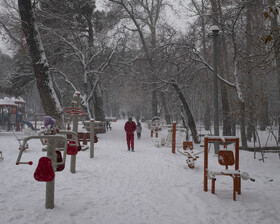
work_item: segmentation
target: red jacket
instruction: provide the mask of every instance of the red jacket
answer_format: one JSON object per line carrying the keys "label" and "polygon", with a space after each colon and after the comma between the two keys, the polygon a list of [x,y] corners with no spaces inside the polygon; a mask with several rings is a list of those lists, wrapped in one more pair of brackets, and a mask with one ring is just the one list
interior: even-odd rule
{"label": "red jacket", "polygon": [[129,122],[131,121],[127,121],[125,124],[124,128],[127,134],[133,134],[136,129],[136,123],[133,121]]}

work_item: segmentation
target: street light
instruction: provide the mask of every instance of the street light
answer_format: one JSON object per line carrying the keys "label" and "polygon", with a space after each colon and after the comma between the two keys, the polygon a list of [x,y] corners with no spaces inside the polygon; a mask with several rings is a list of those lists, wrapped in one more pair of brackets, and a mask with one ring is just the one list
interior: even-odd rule
{"label": "street light", "polygon": [[210,32],[211,30],[214,34],[216,32],[218,34],[220,30],[218,26],[216,25],[214,25],[210,27]]}
{"label": "street light", "polygon": [[[213,88],[214,116],[214,134],[215,136],[219,136],[219,110],[218,91],[218,82],[217,71],[218,67],[217,64],[218,58],[217,60],[218,54],[217,41],[219,34],[220,29],[219,28],[217,25],[214,25],[210,27],[210,31],[212,31],[211,36],[213,39]],[[214,144],[215,150],[215,154],[218,154],[219,150],[219,144],[217,143]]]}

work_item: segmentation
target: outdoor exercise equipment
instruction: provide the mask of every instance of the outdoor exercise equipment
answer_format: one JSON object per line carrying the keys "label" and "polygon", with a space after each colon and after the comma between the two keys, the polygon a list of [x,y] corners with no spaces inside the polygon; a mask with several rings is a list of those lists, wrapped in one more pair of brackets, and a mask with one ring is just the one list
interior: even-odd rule
{"label": "outdoor exercise equipment", "polygon": [[[24,150],[23,150],[28,141],[32,139],[40,139],[44,138],[47,139],[47,156],[40,158],[36,169],[34,173],[34,178],[38,181],[42,182],[46,182],[46,197],[45,206],[48,210],[54,208],[54,192],[55,176],[55,172],[63,170],[65,165],[66,160],[67,144],[67,140],[65,136],[59,135],[50,135],[46,136],[31,136],[24,138],[21,148],[15,165],[24,164],[32,165],[34,163],[31,161],[25,162],[21,162],[21,158]],[[64,149],[63,156],[60,155],[62,154],[57,152],[56,147],[59,142],[64,142]]]}
{"label": "outdoor exercise equipment", "polygon": [[56,149],[57,164],[58,164],[56,168],[56,171],[60,171],[64,170],[65,166],[65,163],[61,163],[63,162],[63,159],[61,151],[57,150]]}
{"label": "outdoor exercise equipment", "polygon": [[[70,141],[72,140],[76,142],[76,144],[78,151],[82,150],[79,148],[81,148],[77,137],[77,133],[76,133],[72,131],[64,130],[60,130],[56,129],[55,131],[51,130],[47,130],[41,131],[38,133],[38,136],[41,136],[40,140],[42,144],[43,145],[47,145],[47,143],[48,143],[46,138],[43,137],[46,136],[59,134],[65,136],[66,136],[67,140]],[[43,147],[43,151],[46,151],[45,147],[44,149]]]}
{"label": "outdoor exercise equipment", "polygon": [[[86,143],[90,141],[90,132],[78,132],[78,136],[79,142],[80,140],[83,144],[83,146],[85,146],[88,144]],[[95,133],[94,138],[94,143],[97,143],[98,141],[98,139]]]}
{"label": "outdoor exercise equipment", "polygon": [[77,155],[78,151],[78,148],[76,144],[76,141],[72,141],[72,140],[68,142],[67,149],[67,155]]}
{"label": "outdoor exercise equipment", "polygon": [[[73,96],[73,102],[72,100],[73,106],[73,107],[64,108],[64,112],[72,115],[73,117],[73,124],[72,131],[76,133],[78,133],[78,116],[85,113],[83,111],[80,107],[79,109],[81,100],[80,96],[80,92],[75,92]],[[71,159],[70,168],[71,173],[75,173],[76,171],[76,155],[71,155]]]}
{"label": "outdoor exercise equipment", "polygon": [[[13,133],[16,139],[18,140],[19,144],[19,148],[17,149],[21,150],[23,139],[17,138],[19,137],[15,134],[14,130]],[[27,144],[23,147],[25,147],[23,150],[23,151],[29,148],[28,144]]]}
{"label": "outdoor exercise equipment", "polygon": [[[151,130],[151,136],[153,139],[153,143],[158,147],[160,147],[160,145],[164,146],[165,144],[165,139],[159,138],[159,131],[162,130],[163,126],[163,122],[161,121],[160,117],[156,116],[151,119],[153,120],[148,120],[145,122],[145,126],[149,129]],[[154,134],[155,132],[155,136],[154,138]]]}
{"label": "outdoor exercise equipment", "polygon": [[193,142],[189,141],[184,141],[183,144],[183,150],[185,151],[181,151],[179,146],[179,148],[177,148],[177,150],[178,152],[187,157],[186,163],[188,164],[189,168],[195,168],[195,163],[198,158],[199,158],[198,154],[202,153],[203,151],[195,153],[194,152]]}
{"label": "outdoor exercise equipment", "polygon": [[65,120],[64,118],[67,128],[65,129],[70,130],[71,130],[71,115],[69,114],[65,114]]}
{"label": "outdoor exercise equipment", "polygon": [[[258,140],[259,148],[258,152],[259,151],[260,151],[261,157],[259,160],[264,162],[264,159],[268,157],[265,157],[265,153],[270,151],[269,148],[271,148],[267,146],[269,141],[269,138],[274,138],[276,145],[277,150],[279,159],[280,159],[280,154],[279,141],[277,135],[277,130],[273,130],[275,129],[271,126],[271,127],[266,126],[265,128],[267,129],[268,133],[267,139],[264,147],[261,146],[261,141],[260,137],[256,128],[254,128],[254,159],[256,159],[256,154],[257,150],[256,145],[256,140]],[[273,150],[273,152],[276,152],[276,150]],[[276,133],[273,132],[276,131]]]}
{"label": "outdoor exercise equipment", "polygon": [[48,182],[52,181],[55,177],[55,174],[52,166],[52,162],[50,158],[48,157],[41,157],[39,160],[38,165],[34,173],[34,178],[38,181]]}
{"label": "outdoor exercise equipment", "polygon": [[160,131],[163,125],[163,123],[160,118],[161,117],[156,116],[154,117],[150,120],[145,121],[145,125],[146,127],[147,128],[151,130],[151,137],[153,137],[153,133],[155,132],[156,136],[157,139],[158,135],[158,131]]}
{"label": "outdoor exercise equipment", "polygon": [[161,121],[160,117],[156,116],[154,117],[153,117],[149,125],[151,130],[151,137],[153,137],[153,133],[155,132],[155,137],[158,138],[158,135],[159,129],[160,131],[163,125],[162,121]]}
{"label": "outdoor exercise equipment", "polygon": [[97,143],[98,140],[95,133],[95,123],[94,119],[89,120],[91,121],[84,121],[84,124],[86,128],[89,132],[90,142],[90,158],[94,158],[94,143]]}
{"label": "outdoor exercise equipment", "polygon": [[[180,147],[182,146],[182,142],[186,140],[186,129],[178,125],[177,127],[176,121],[175,123],[174,121],[172,125],[166,125],[162,127],[167,128],[168,132],[165,142],[165,145],[170,147],[171,145],[172,149],[172,153],[176,153],[175,149],[177,148],[175,147]],[[181,137],[179,136],[183,133],[183,141],[182,138],[178,140],[177,137]],[[176,135],[179,133],[180,135]]]}
{"label": "outdoor exercise equipment", "polygon": [[[241,195],[241,179],[246,180],[250,179],[252,181],[256,181],[245,172],[241,173],[239,169],[239,137],[230,137],[208,136],[204,137],[204,192],[208,191],[208,178],[212,181],[211,189],[211,193],[215,194],[215,182],[218,175],[230,176],[233,180],[233,200],[236,200],[236,192]],[[208,169],[208,143],[223,143],[224,149],[220,150],[218,154],[218,161],[220,165],[225,166],[225,170],[217,171],[212,171]],[[233,151],[226,149],[226,144],[234,141],[235,145],[235,154]],[[232,170],[228,169],[228,166],[234,166],[236,167]]]}

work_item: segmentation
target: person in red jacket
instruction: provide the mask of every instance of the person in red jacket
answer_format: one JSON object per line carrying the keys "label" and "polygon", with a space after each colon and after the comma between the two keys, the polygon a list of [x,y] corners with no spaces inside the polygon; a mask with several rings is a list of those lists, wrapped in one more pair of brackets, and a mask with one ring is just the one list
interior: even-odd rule
{"label": "person in red jacket", "polygon": [[134,133],[136,129],[136,123],[133,121],[132,120],[131,116],[125,124],[124,128],[126,132],[126,137],[128,149],[128,151],[130,151],[130,147],[133,153],[134,151]]}

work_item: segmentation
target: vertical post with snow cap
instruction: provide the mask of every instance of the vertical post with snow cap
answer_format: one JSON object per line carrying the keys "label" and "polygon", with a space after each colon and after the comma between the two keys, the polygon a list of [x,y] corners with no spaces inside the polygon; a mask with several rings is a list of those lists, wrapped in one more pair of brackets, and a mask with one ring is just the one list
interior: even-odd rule
{"label": "vertical post with snow cap", "polygon": [[172,153],[176,154],[175,153],[176,139],[176,122],[174,122],[172,128]]}
{"label": "vertical post with snow cap", "polygon": [[95,137],[94,128],[94,119],[90,119],[90,158],[94,158],[94,135]]}
{"label": "vertical post with snow cap", "polygon": [[[75,94],[73,96],[73,107],[78,108],[79,108],[80,104],[80,92],[75,92]],[[76,171],[76,155],[71,155],[71,160],[70,169],[71,173],[75,173]],[[73,132],[78,133],[78,114],[74,114],[73,119]]]}
{"label": "vertical post with snow cap", "polygon": [[[46,182],[46,196],[45,207],[48,209],[53,209],[54,207],[54,195],[55,181],[55,177],[52,181],[48,182]],[[55,172],[56,168],[56,155],[55,151],[56,141],[55,139],[50,139],[48,140],[47,151],[47,156],[51,159],[52,163],[52,167]]]}

